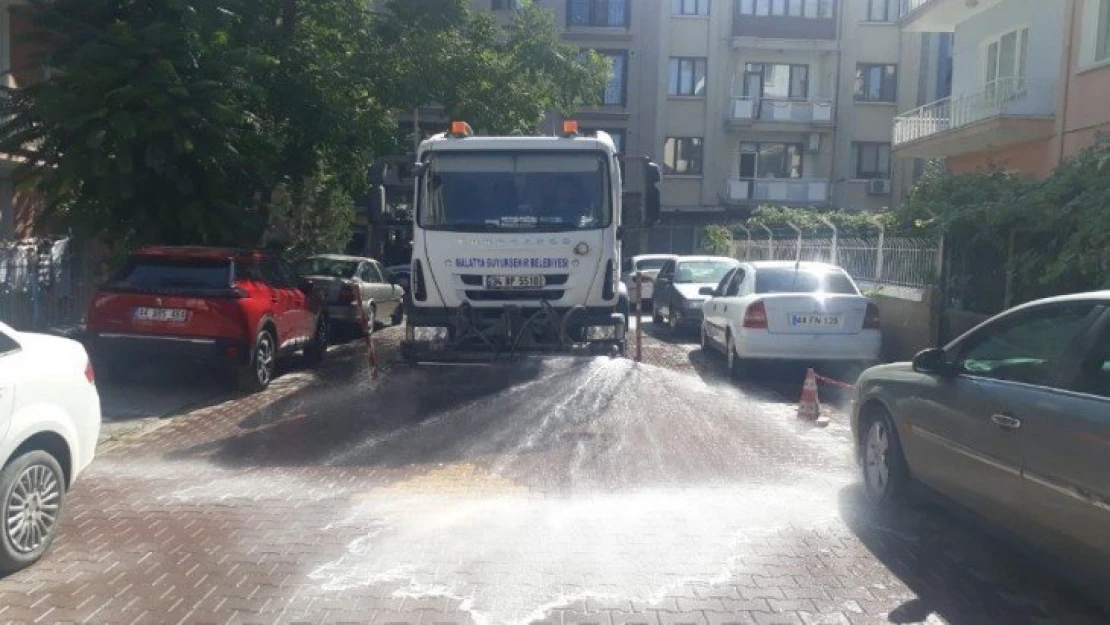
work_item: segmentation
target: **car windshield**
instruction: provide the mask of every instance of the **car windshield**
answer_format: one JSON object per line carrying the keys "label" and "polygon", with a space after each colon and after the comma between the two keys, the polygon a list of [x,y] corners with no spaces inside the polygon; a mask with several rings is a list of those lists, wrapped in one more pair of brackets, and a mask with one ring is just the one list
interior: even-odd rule
{"label": "car windshield", "polygon": [[140,289],[192,289],[213,290],[229,288],[231,277],[231,263],[227,260],[177,259],[145,257],[138,257],[131,260],[115,277],[111,282],[113,286]]}
{"label": "car windshield", "polygon": [[635,266],[637,271],[658,271],[669,260],[666,258],[656,258],[652,259],[645,259],[637,261]]}
{"label": "car windshield", "polygon": [[815,293],[859,295],[859,291],[848,276],[838,271],[818,272],[803,268],[798,270],[791,268],[768,268],[757,269],[755,291],[759,294],[790,293]]}
{"label": "car windshield", "polygon": [[296,270],[299,275],[306,276],[324,276],[340,278],[352,278],[358,270],[359,265],[358,261],[322,258],[309,258],[297,264]]}
{"label": "car windshield", "polygon": [[675,283],[699,283],[716,285],[728,271],[735,267],[737,263],[724,261],[710,261],[687,261],[678,263],[675,272]]}
{"label": "car windshield", "polygon": [[605,157],[596,154],[454,153],[437,153],[430,158],[418,210],[421,225],[425,228],[462,231],[564,231],[597,229],[609,225],[612,213],[606,187],[608,175]]}

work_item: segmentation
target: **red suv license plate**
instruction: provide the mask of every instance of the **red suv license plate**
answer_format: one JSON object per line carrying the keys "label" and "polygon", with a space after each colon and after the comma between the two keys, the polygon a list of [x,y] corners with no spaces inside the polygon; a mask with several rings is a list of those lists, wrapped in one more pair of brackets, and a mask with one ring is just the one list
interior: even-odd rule
{"label": "red suv license plate", "polygon": [[187,321],[188,315],[187,310],[181,309],[154,308],[146,307],[139,307],[134,309],[134,319],[142,321],[177,323],[183,323]]}

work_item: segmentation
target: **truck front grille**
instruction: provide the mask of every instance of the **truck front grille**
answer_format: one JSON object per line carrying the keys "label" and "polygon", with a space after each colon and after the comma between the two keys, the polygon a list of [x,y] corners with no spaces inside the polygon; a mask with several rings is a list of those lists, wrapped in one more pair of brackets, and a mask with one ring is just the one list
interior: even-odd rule
{"label": "truck front grille", "polygon": [[472,290],[466,291],[466,295],[469,300],[476,302],[490,302],[540,300],[559,300],[564,296],[565,290],[517,290],[495,291],[477,291]]}
{"label": "truck front grille", "polygon": [[[480,274],[460,274],[460,278],[464,285],[478,287],[483,286],[485,276]],[[546,284],[549,286],[559,286],[566,285],[569,279],[569,274],[545,274]]]}

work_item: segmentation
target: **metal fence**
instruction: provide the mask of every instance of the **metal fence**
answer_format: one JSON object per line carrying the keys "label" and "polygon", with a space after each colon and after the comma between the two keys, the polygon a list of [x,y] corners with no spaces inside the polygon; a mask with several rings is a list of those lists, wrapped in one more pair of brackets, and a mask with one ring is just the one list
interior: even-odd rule
{"label": "metal fence", "polygon": [[95,289],[96,280],[94,268],[68,238],[58,239],[34,239],[15,242],[0,242],[0,320],[18,330],[67,333],[75,329],[84,314]]}
{"label": "metal fence", "polygon": [[886,285],[893,285],[919,288],[935,283],[939,274],[940,246],[938,241],[924,238],[888,237],[882,234],[874,238],[815,237],[802,234],[771,231],[761,238],[755,237],[733,241],[732,255],[741,260],[770,260],[826,262],[842,267],[857,281]]}

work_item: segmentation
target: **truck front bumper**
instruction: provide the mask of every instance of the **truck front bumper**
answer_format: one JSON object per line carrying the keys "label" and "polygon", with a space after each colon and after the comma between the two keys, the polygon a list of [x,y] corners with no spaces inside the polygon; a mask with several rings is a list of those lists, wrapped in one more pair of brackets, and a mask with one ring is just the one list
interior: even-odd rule
{"label": "truck front bumper", "polygon": [[625,343],[626,317],[614,308],[591,308],[579,306],[563,309],[549,306],[533,307],[511,306],[495,308],[479,308],[465,305],[456,309],[410,307],[408,311],[408,333],[401,346],[402,355],[409,360],[421,360],[436,354],[474,353],[476,358],[530,352],[552,353],[567,352],[579,346],[599,346],[622,347]]}

